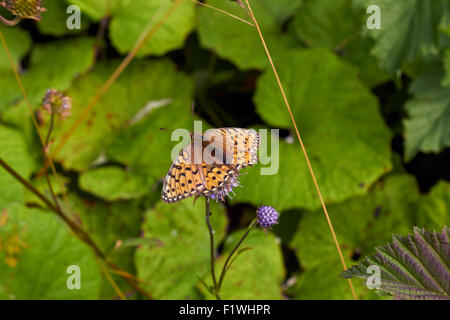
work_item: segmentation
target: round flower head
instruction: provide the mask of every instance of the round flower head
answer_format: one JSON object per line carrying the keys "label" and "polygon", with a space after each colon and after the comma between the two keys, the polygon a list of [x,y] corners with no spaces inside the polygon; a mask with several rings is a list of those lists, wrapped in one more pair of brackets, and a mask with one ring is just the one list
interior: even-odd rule
{"label": "round flower head", "polygon": [[262,206],[258,208],[257,213],[257,222],[261,227],[265,229],[269,229],[274,225],[278,223],[279,213],[273,208],[269,206]]}
{"label": "round flower head", "polygon": [[43,101],[43,108],[50,114],[54,113],[59,115],[63,120],[68,117],[71,113],[71,101],[70,97],[65,96],[64,94],[54,89],[50,89],[46,91],[46,95]]}
{"label": "round flower head", "polygon": [[0,5],[4,6],[8,10],[13,14],[23,19],[32,19],[40,21],[41,17],[40,13],[47,11],[42,6],[42,0],[4,0],[0,1]]}

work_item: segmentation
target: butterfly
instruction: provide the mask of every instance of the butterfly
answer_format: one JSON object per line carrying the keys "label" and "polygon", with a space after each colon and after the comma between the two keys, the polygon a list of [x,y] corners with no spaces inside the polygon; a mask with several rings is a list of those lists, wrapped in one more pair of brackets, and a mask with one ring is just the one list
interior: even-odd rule
{"label": "butterfly", "polygon": [[258,162],[257,152],[259,148],[259,135],[254,129],[232,128],[219,128],[207,130],[204,134],[195,133],[191,134],[191,142],[183,148],[169,170],[164,181],[162,191],[162,200],[167,203],[173,203],[192,196],[211,196],[225,188],[241,169],[248,166],[252,166]]}

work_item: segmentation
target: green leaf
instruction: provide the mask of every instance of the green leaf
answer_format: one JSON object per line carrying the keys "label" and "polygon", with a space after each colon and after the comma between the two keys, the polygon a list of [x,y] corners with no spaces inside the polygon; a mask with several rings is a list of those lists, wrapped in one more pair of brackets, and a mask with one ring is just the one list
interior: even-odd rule
{"label": "green leaf", "polygon": [[[142,227],[146,238],[155,238],[162,244],[151,246],[142,246],[137,250],[136,259],[136,265],[138,272],[138,277],[147,282],[142,286],[154,297],[158,299],[194,299],[198,297],[197,286],[199,282],[198,278],[203,278],[210,270],[209,234],[205,221],[205,203],[203,197],[197,201],[196,206],[192,205],[191,198],[175,204],[166,204],[159,202],[154,209],[148,211]],[[212,215],[210,219],[213,227],[216,245],[220,242],[224,235],[227,223],[224,208],[220,205],[211,202],[211,209]]]}
{"label": "green leaf", "polygon": [[343,272],[342,276],[346,278],[356,277],[368,280],[370,274],[366,271],[372,265],[380,268],[380,289],[393,295],[395,299],[408,300],[450,300],[450,261],[449,238],[450,228],[444,227],[441,233],[433,232],[415,227],[414,234],[405,237],[394,235],[392,241],[384,246],[376,248],[377,253],[366,258],[359,264]]}
{"label": "green leaf", "polygon": [[306,1],[296,15],[292,23],[292,27],[298,36],[310,46],[334,49],[343,45],[344,43],[357,36],[360,27],[361,15],[357,12],[352,10],[351,0],[317,0],[315,1]]}
{"label": "green leaf", "polygon": [[[69,180],[65,176],[59,175],[56,179],[53,174],[49,174],[49,178],[52,184],[53,190],[56,195],[60,195],[67,192],[67,187]],[[36,176],[32,178],[29,182],[39,191],[50,199],[52,198],[47,181],[45,174],[40,176]],[[42,200],[35,195],[35,194],[28,189],[26,189],[25,198],[24,202],[28,205],[41,205],[43,204]]]}
{"label": "green leaf", "polygon": [[[358,197],[336,204],[328,206],[328,211],[347,264],[357,260],[359,256],[371,253],[374,246],[381,241],[388,241],[393,232],[401,234],[407,234],[413,219],[412,214],[415,210],[420,195],[414,178],[406,175],[395,175],[389,177],[373,186],[370,193],[364,197]],[[297,257],[305,271],[301,276],[301,282],[291,294],[297,299],[351,299],[352,296],[347,282],[339,278],[342,266],[326,220],[321,209],[311,212],[305,212],[300,221],[297,232],[290,245],[295,251]],[[355,288],[360,298],[366,297],[368,289],[355,282]],[[327,274],[328,281],[319,281],[320,275]],[[315,282],[315,290],[311,289]]]}
{"label": "green leaf", "polygon": [[[154,61],[136,60],[130,64],[121,76],[111,87],[107,94],[97,103],[92,111],[63,147],[57,158],[67,168],[79,170],[85,169],[102,154],[102,150],[107,148],[106,157],[130,166],[130,172],[140,172],[140,166],[145,166],[148,171],[152,171],[151,163],[145,161],[152,158],[157,162],[167,158],[166,171],[170,165],[170,149],[162,151],[160,143],[165,146],[170,142],[169,133],[160,131],[157,126],[150,126],[151,123],[160,123],[161,113],[165,113],[162,127],[170,128],[177,123],[176,117],[190,119],[189,115],[193,85],[191,80],[184,74],[176,70],[174,64],[167,60]],[[75,122],[100,87],[117,67],[118,61],[114,60],[103,63],[98,63],[90,73],[75,82],[68,94],[73,100],[72,116],[55,129],[55,137],[61,137],[66,130]],[[151,184],[156,182],[164,173],[153,173]],[[136,117],[143,109],[145,114],[135,125]],[[91,190],[96,185],[87,184],[84,179],[84,188]],[[124,191],[117,190],[116,194]],[[113,177],[116,182],[118,177]],[[55,144],[59,143],[57,138]]]}
{"label": "green leaf", "polygon": [[360,36],[363,17],[363,12],[359,11],[353,10],[350,0],[320,0],[307,2],[298,12],[291,26],[300,39],[307,43],[311,47],[319,47],[331,49],[335,52],[343,59],[359,69],[359,76],[364,83],[371,87],[381,83],[389,79],[390,75],[379,67],[376,58],[370,54],[374,42],[371,38]]}
{"label": "green leaf", "polygon": [[448,124],[450,120],[450,90],[446,87],[441,86],[443,75],[443,71],[430,68],[427,72],[418,77],[411,85],[409,92],[415,97],[406,103],[406,109],[409,114],[409,119],[404,120],[405,134],[405,159],[409,162],[419,151],[426,152],[439,152],[446,147],[450,146],[450,128]]}
{"label": "green leaf", "polygon": [[[221,57],[229,60],[238,66],[241,70],[256,69],[263,69],[268,63],[267,57],[264,50],[257,32],[256,28],[235,19],[229,16],[206,7],[199,7],[198,18],[199,21],[198,32],[201,44],[205,47],[214,51]],[[270,0],[254,0],[249,2],[257,19],[270,50],[281,51],[288,47],[299,47],[300,43],[283,32],[283,27],[287,20],[301,6],[302,0],[281,0],[274,2]],[[236,3],[228,0],[211,0],[208,4],[226,11],[248,21],[251,21],[245,10]]]}
{"label": "green leaf", "polygon": [[[69,197],[70,205],[70,209],[76,213],[83,223],[83,227],[91,236],[105,254],[109,260],[113,262],[122,270],[132,274],[136,274],[136,269],[134,263],[135,246],[131,246],[123,247],[122,244],[132,239],[139,238],[140,232],[140,226],[143,216],[143,211],[139,202],[133,201],[122,201],[111,203],[93,202],[95,201],[79,198],[70,193]],[[108,281],[102,277],[102,282],[100,296],[101,299],[111,299],[116,297],[116,293]],[[110,273],[114,280],[125,293],[132,289],[125,281],[123,277]],[[136,297],[132,295],[130,298]]]}
{"label": "green leaf", "polygon": [[446,11],[446,0],[406,0],[402,1],[390,0],[366,0],[361,2],[367,6],[373,4],[380,6],[381,20],[381,30],[367,30],[367,33],[376,39],[376,44],[372,52],[379,60],[382,67],[393,74],[402,67],[402,62],[406,60],[411,60],[419,54],[426,56],[436,55],[438,52],[438,26],[441,21],[443,15]]}
{"label": "green leaf", "polygon": [[[221,299],[228,300],[248,300],[252,299],[261,300],[265,300],[282,299],[281,289],[280,285],[285,275],[283,260],[279,239],[275,237],[272,233],[266,233],[261,230],[252,230],[240,248],[245,250],[238,256],[226,273],[220,292]],[[216,263],[216,273],[219,276],[226,258],[236,244],[241,238],[245,230],[241,230],[232,234],[226,239],[223,253]],[[211,277],[208,273],[206,277],[207,284],[211,286]],[[202,292],[209,298],[214,298],[205,290]]]}
{"label": "green leaf", "polygon": [[[3,160],[19,174],[26,179],[28,178],[34,168],[33,162],[27,150],[26,144],[22,135],[19,131],[0,125],[0,158]],[[18,182],[15,178],[2,167],[0,167],[0,210],[7,207],[10,203],[21,202],[25,200],[25,190],[22,184]]]}
{"label": "green leaf", "polygon": [[[111,15],[111,21],[109,31],[109,35],[114,46],[119,52],[124,54],[130,52],[147,24],[152,21],[152,28],[156,26],[157,22],[162,19],[173,6],[175,1],[146,0],[118,1],[94,0],[70,0],[70,2],[77,5],[95,20],[99,20],[107,15]],[[139,56],[150,55],[156,55],[160,56],[172,50],[181,48],[187,35],[194,29],[195,21],[195,15],[194,4],[190,1],[183,0],[167,19],[158,28],[137,54]],[[108,14],[108,4],[110,5]]]}
{"label": "green leaf", "polygon": [[[29,34],[25,31],[19,28],[15,28],[7,27],[0,25],[0,30],[7,44],[13,60],[16,64],[16,68],[18,66],[18,62],[29,50],[31,46],[31,38]],[[11,70],[11,66],[6,52],[2,44],[0,50],[0,75],[5,74],[2,72]]]}
{"label": "green leaf", "polygon": [[[378,177],[391,169],[390,154],[390,134],[379,113],[376,100],[357,78],[357,70],[342,61],[324,49],[315,49],[290,52],[279,57],[277,63],[281,80],[285,87],[286,93],[320,187],[326,202],[340,201],[352,196],[366,193],[368,188]],[[248,169],[249,174],[241,179],[242,189],[238,190],[237,200],[249,202],[256,205],[269,204],[280,210],[298,207],[315,208],[320,205],[304,156],[297,141],[291,144],[280,139],[279,152],[279,171],[273,175],[261,175],[259,169],[262,165]],[[258,112],[264,120],[274,127],[286,128],[292,126],[290,118],[271,70],[267,70],[258,81],[254,99]],[[266,142],[262,139],[260,150],[265,150],[270,141]]]}
{"label": "green leaf", "polygon": [[[114,46],[122,53],[126,53],[131,50],[145,26],[149,20],[154,21],[153,26],[167,13],[174,4],[172,1],[146,0],[134,0],[132,4],[127,5],[116,12],[111,23],[110,32],[110,36]],[[194,29],[195,13],[193,2],[183,0],[181,3],[158,30],[153,34],[150,40],[146,42],[142,48],[138,53],[138,57],[150,54],[161,56],[171,50],[182,48],[186,36]]]}
{"label": "green leaf", "polygon": [[450,86],[450,48],[446,50],[444,54],[444,66],[446,74],[445,78],[442,81],[442,86]]}
{"label": "green leaf", "polygon": [[41,34],[49,35],[57,37],[68,35],[78,34],[88,28],[90,20],[85,16],[81,10],[80,21],[80,29],[69,29],[67,26],[67,22],[69,18],[74,13],[67,13],[67,8],[70,6],[63,0],[45,0],[45,6],[47,10],[41,14],[42,18],[40,22],[37,25],[38,29]]}
{"label": "green leaf", "polygon": [[441,180],[433,187],[427,195],[422,198],[419,204],[417,215],[418,223],[420,227],[432,230],[439,230],[446,225],[450,225],[450,184],[446,181]]}
{"label": "green leaf", "polygon": [[100,167],[89,171],[88,171],[80,176],[80,187],[84,190],[88,191],[95,195],[111,201],[121,199],[133,199],[144,195],[149,192],[146,181],[142,176],[122,169],[118,167]]}
{"label": "green leaf", "polygon": [[[6,223],[0,227],[0,264],[0,299],[97,299],[100,288],[100,270],[91,250],[72,235],[55,215],[38,209],[27,208],[18,204],[13,204],[6,211]],[[81,289],[67,289],[67,280],[71,275],[66,272],[68,267],[73,265],[78,266],[80,270]]]}
{"label": "green leaf", "polygon": [[112,12],[120,9],[120,7],[124,1],[110,0],[66,0],[71,4],[79,6],[81,10],[81,12],[85,13],[90,16],[93,20],[98,21],[100,20],[108,14],[108,11]]}
{"label": "green leaf", "polygon": [[[30,60],[30,66],[26,73],[20,76],[26,92],[33,107],[40,104],[45,95],[47,89],[54,88],[63,91],[69,87],[73,79],[86,71],[93,64],[94,50],[94,39],[83,37],[73,39],[63,40],[37,45],[33,49]],[[11,70],[10,71],[0,76],[0,111],[2,111],[8,106],[22,98],[22,94]],[[29,112],[23,101],[21,104],[9,109],[13,114],[16,108],[21,110],[18,115],[21,118],[14,121],[21,123],[23,119],[29,117]]]}

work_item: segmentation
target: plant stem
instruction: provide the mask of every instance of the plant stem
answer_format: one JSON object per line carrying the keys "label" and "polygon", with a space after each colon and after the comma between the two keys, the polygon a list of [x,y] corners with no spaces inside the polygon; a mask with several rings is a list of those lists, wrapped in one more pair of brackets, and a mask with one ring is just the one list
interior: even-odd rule
{"label": "plant stem", "polygon": [[218,285],[218,290],[220,290],[222,284],[227,270],[232,257],[234,254],[238,249],[248,235],[255,225],[256,223],[256,219],[252,221],[244,234],[230,253],[227,258],[223,266],[220,277]]}
{"label": "plant stem", "polygon": [[213,285],[213,294],[216,296],[217,300],[221,300],[219,295],[218,292],[217,282],[215,272],[215,255],[214,238],[214,234],[209,218],[211,214],[210,211],[210,199],[207,197],[205,197],[206,209],[205,219],[208,227],[210,240],[210,254],[211,266],[211,270]]}
{"label": "plant stem", "polygon": [[44,146],[44,174],[46,178],[47,184],[49,188],[50,192],[51,195],[55,205],[60,213],[62,213],[63,212],[61,208],[58,200],[51,183],[47,168],[48,168],[48,164],[50,159],[48,159],[49,147],[49,143],[52,131],[53,131],[55,117],[55,113],[52,109],[51,116],[50,124],[49,129],[46,138]]}

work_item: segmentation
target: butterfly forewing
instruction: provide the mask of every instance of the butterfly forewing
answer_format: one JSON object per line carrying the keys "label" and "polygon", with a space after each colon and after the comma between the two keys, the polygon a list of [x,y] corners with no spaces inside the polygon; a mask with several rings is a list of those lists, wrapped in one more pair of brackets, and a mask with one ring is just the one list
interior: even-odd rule
{"label": "butterfly forewing", "polygon": [[254,129],[230,128],[220,128],[218,129],[211,129],[206,132],[204,136],[207,140],[214,142],[210,143],[218,150],[221,150],[220,156],[218,160],[222,160],[223,163],[234,165],[239,169],[247,166],[256,164],[258,160],[257,153],[259,146],[259,135]]}

